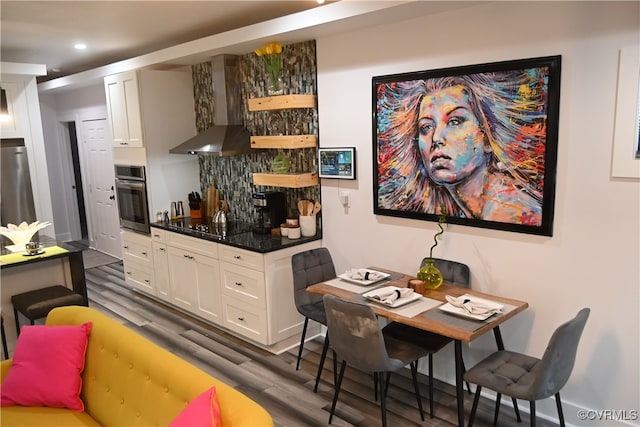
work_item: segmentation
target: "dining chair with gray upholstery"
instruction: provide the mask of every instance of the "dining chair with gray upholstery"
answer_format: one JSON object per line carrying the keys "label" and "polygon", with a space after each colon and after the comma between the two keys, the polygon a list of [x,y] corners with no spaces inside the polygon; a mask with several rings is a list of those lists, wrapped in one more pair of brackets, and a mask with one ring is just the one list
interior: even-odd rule
{"label": "dining chair with gray upholstery", "polygon": [[[424,348],[428,353],[428,366],[429,384],[428,384],[430,408],[430,417],[434,418],[433,389],[433,355],[439,351],[452,341],[451,338],[416,328],[397,322],[392,322],[383,328],[383,333],[386,338],[392,338],[411,342]],[[440,270],[446,283],[469,288],[470,286],[470,270],[467,265],[459,262],[444,259],[434,258],[436,267]],[[426,263],[427,257],[422,260],[421,268]],[[468,383],[467,386],[470,390]]]}
{"label": "dining chair with gray upholstery", "polygon": [[535,401],[555,396],[559,419],[561,427],[565,426],[560,396],[560,391],[569,379],[574,366],[578,345],[585,325],[590,313],[590,308],[582,308],[574,318],[559,326],[554,332],[541,359],[515,352],[503,350],[495,352],[477,364],[464,374],[465,380],[477,385],[469,422],[469,427],[473,425],[480,394],[483,387],[493,390],[497,393],[494,420],[495,426],[499,413],[501,394],[517,399],[529,400],[530,404],[530,426],[536,427]]}
{"label": "dining chair with gray upholstery", "polygon": [[[325,326],[327,325],[324,303],[323,304],[322,296],[311,294],[305,290],[308,286],[335,278],[336,274],[331,254],[327,248],[322,247],[294,254],[291,261],[293,275],[294,297],[296,307],[299,313],[305,318],[296,364],[296,371],[299,368],[307,330],[309,319],[313,320]],[[317,392],[318,385],[320,380],[329,344],[329,339],[327,335],[324,341],[323,348],[313,392]],[[337,364],[334,359],[334,367]]]}
{"label": "dining chair with gray upholstery", "polygon": [[331,295],[325,295],[323,299],[327,317],[328,334],[334,354],[342,360],[340,369],[335,384],[335,389],[329,419],[329,425],[333,418],[344,374],[347,364],[360,370],[374,373],[380,393],[380,402],[382,422],[383,427],[387,425],[386,414],[386,395],[390,374],[410,365],[420,417],[424,422],[424,416],[417,377],[417,360],[427,354],[423,348],[406,341],[391,338],[387,339],[383,336],[377,317],[370,306],[358,302],[343,300]]}

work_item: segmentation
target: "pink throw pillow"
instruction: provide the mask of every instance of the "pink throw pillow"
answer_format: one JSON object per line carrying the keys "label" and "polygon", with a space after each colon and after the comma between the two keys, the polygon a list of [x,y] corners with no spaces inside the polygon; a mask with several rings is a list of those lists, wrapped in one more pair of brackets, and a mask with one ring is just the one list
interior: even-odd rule
{"label": "pink throw pillow", "polygon": [[77,411],[84,411],[84,405],[80,397],[82,382],[81,376],[85,363],[85,356],[88,339],[92,326],[91,321],[79,326],[23,326],[17,342],[11,367],[1,385],[0,392],[0,407],[16,405],[31,406],[64,407]]}
{"label": "pink throw pillow", "polygon": [[220,410],[215,387],[212,387],[192,400],[178,416],[170,423],[169,427],[222,427]]}

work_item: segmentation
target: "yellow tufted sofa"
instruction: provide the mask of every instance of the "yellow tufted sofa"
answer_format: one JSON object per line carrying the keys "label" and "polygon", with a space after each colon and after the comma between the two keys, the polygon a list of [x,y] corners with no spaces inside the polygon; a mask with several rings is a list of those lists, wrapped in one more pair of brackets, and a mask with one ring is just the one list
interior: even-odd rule
{"label": "yellow tufted sofa", "polygon": [[[15,406],[0,408],[0,423],[3,427],[20,426],[45,426],[49,427],[98,426],[126,427],[133,426],[166,426],[186,407],[187,403],[212,386],[216,387],[222,418],[223,427],[254,427],[273,426],[273,421],[267,411],[248,397],[160,347],[123,325],[95,310],[87,307],[72,306],[57,308],[51,311],[46,320],[46,325],[80,325],[89,321],[94,322],[88,343],[81,396],[85,406],[85,412],[77,412],[66,409],[55,408]],[[11,365],[11,360],[1,362],[1,376],[3,380]]]}

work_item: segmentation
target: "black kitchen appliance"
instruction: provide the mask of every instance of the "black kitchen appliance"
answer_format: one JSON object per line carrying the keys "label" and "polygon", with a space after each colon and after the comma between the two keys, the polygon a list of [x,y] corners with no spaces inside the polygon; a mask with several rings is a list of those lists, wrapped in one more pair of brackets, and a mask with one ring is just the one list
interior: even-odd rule
{"label": "black kitchen appliance", "polygon": [[285,194],[282,192],[270,191],[272,192],[257,192],[252,194],[253,205],[256,209],[256,217],[255,226],[253,231],[257,233],[264,234],[270,233],[272,228],[276,228],[286,221],[286,203]]}

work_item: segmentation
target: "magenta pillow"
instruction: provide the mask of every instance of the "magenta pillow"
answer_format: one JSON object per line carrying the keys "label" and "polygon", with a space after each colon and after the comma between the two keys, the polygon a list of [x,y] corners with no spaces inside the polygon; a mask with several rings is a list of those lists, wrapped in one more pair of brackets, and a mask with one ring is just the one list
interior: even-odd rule
{"label": "magenta pillow", "polygon": [[220,410],[215,387],[212,387],[192,400],[178,416],[170,423],[169,427],[222,427]]}
{"label": "magenta pillow", "polygon": [[31,406],[64,407],[77,411],[84,411],[84,405],[80,397],[82,382],[81,376],[85,363],[85,355],[88,339],[92,326],[91,321],[79,326],[23,326],[17,342],[11,367],[0,387],[0,407],[16,405]]}

